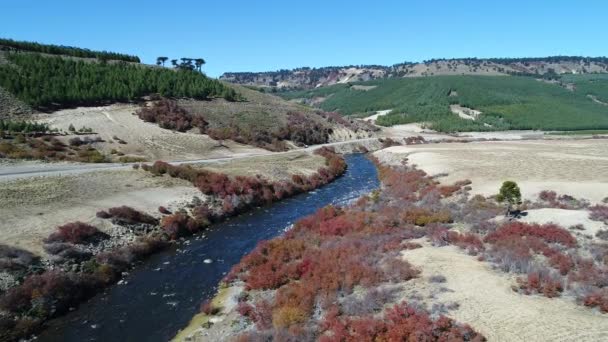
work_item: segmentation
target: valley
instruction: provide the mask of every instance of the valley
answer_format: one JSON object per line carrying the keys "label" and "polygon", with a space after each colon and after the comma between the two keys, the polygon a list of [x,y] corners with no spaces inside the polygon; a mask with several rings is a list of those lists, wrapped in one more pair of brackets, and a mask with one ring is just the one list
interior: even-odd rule
{"label": "valley", "polygon": [[218,79],[205,74],[205,58],[157,56],[155,64],[134,54],[0,38],[0,341],[80,341],[84,340],[175,341],[602,341],[608,337],[608,61],[607,57],[442,58],[391,65],[356,65],[255,72],[224,72]]}

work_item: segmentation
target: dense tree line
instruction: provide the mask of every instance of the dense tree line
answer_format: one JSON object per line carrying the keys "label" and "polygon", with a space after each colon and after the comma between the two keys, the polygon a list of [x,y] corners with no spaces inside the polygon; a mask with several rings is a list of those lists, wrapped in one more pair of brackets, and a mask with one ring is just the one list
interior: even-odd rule
{"label": "dense tree line", "polygon": [[36,54],[25,54],[11,53],[6,56],[11,63],[0,66],[0,86],[10,91],[20,99],[36,108],[63,107],[121,101],[131,101],[150,94],[158,94],[165,97],[185,97],[199,99],[222,97],[230,101],[237,99],[238,95],[234,90],[217,81],[190,70],[171,70],[160,68],[153,68],[121,62],[117,63],[78,61],[57,57],[49,57]]}
{"label": "dense tree line", "polygon": [[[177,59],[171,59],[171,62],[174,68],[182,70],[198,71],[202,73],[202,66],[207,62],[202,58],[195,58],[181,57],[179,63]],[[170,59],[167,57],[161,56],[157,58],[156,64],[160,66],[164,66],[166,61]]]}
{"label": "dense tree line", "polygon": [[[368,116],[379,110],[392,109],[389,114],[378,117],[376,124],[387,126],[417,122],[424,122],[430,128],[444,132],[517,129],[572,130],[594,130],[608,128],[607,107],[596,103],[585,95],[592,94],[600,99],[608,97],[608,87],[601,82],[601,75],[587,76],[568,75],[564,81],[576,83],[577,90],[570,91],[558,85],[538,81],[531,77],[509,76],[449,76],[393,78],[356,83],[358,85],[375,86],[364,92],[348,84],[340,84],[308,90],[279,94],[287,100],[298,98],[311,99],[318,97],[327,98],[318,106],[324,111],[338,111],[344,115]],[[474,120],[464,119],[452,112],[449,105],[458,105],[483,112]],[[546,77],[558,77],[553,73],[548,72]],[[595,79],[586,82],[585,79]]]}
{"label": "dense tree line", "polygon": [[51,130],[47,124],[33,122],[23,121],[4,120],[0,119],[0,131],[3,131],[19,133],[42,132],[46,132]]}
{"label": "dense tree line", "polygon": [[59,45],[43,44],[35,42],[17,41],[10,39],[0,39],[0,46],[3,50],[24,51],[37,52],[58,55],[63,55],[86,58],[97,58],[103,60],[119,60],[139,63],[140,61],[139,57],[132,55],[118,53],[105,51],[98,51],[75,47]]}

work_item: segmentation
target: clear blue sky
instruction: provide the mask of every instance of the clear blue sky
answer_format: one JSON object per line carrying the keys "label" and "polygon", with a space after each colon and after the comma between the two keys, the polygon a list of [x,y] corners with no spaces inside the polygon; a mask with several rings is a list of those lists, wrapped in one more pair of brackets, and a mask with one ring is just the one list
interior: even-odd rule
{"label": "clear blue sky", "polygon": [[156,56],[183,57],[202,57],[208,60],[204,70],[211,76],[217,76],[226,71],[260,71],[307,66],[313,67],[354,64],[379,64],[390,65],[404,61],[419,61],[432,58],[474,57],[511,57],[563,55],[608,56],[606,37],[608,31],[608,1],[566,0],[527,1],[517,0],[502,1],[476,0],[393,1],[385,0],[368,1],[318,0],[309,1],[273,0],[192,1],[86,0],[0,0],[0,37],[109,50],[139,55],[146,63],[154,63]]}

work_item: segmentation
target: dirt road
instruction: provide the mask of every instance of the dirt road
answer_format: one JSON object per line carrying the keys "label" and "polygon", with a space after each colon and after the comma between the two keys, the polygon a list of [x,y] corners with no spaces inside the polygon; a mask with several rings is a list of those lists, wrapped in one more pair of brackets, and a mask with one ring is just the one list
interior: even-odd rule
{"label": "dirt road", "polygon": [[[121,170],[131,168],[134,163],[115,163],[91,164],[54,163],[36,163],[32,164],[24,164],[6,165],[0,166],[0,182],[3,181],[22,178],[59,175],[77,174],[96,171]],[[357,143],[376,142],[377,138],[366,138],[340,142],[329,143],[320,145],[316,145],[304,148],[282,152],[244,153],[239,153],[229,157],[188,160],[171,161],[170,163],[175,165],[212,163],[238,159],[248,158],[256,156],[269,155],[277,155],[305,151],[312,151],[323,146],[336,147]]]}

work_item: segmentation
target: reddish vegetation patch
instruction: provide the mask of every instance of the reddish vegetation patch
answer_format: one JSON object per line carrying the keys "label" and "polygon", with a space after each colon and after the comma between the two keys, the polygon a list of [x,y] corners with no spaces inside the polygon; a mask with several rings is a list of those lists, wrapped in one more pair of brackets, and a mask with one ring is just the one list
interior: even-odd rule
{"label": "reddish vegetation patch", "polygon": [[[450,212],[442,204],[438,184],[420,171],[407,168],[391,168],[380,166],[380,178],[385,185],[384,190],[364,197],[351,206],[344,208],[328,206],[299,221],[282,237],[261,243],[238,263],[225,278],[226,282],[242,282],[246,290],[237,309],[240,314],[255,323],[257,331],[241,336],[241,340],[264,338],[303,340],[341,341],[422,339],[435,341],[450,337],[453,341],[483,340],[481,336],[468,327],[459,325],[444,316],[434,320],[423,310],[417,310],[404,303],[385,310],[384,304],[394,303],[395,298],[383,288],[389,286],[399,292],[402,283],[419,276],[420,272],[402,258],[400,252],[405,249],[420,248],[419,244],[407,240],[423,237],[428,229],[443,229],[438,222],[450,222]],[[468,236],[450,233],[451,239],[480,248],[481,240]],[[256,300],[255,295],[260,289],[274,295]],[[359,300],[356,292],[366,294]]]}
{"label": "reddish vegetation patch", "polygon": [[[272,183],[259,178],[243,177],[230,178],[222,174],[171,165],[161,162],[144,168],[159,174],[167,173],[172,176],[188,179],[200,189],[223,204],[221,211],[213,210],[205,204],[191,210],[190,214],[180,211],[173,214],[161,207],[159,211],[168,215],[163,217],[161,224],[163,234],[153,233],[127,246],[117,248],[92,256],[92,252],[81,249],[77,244],[87,244],[104,235],[94,227],[80,222],[68,224],[61,227],[47,239],[46,249],[57,257],[81,261],[82,271],[78,273],[56,270],[28,276],[22,284],[11,289],[0,298],[0,324],[0,340],[16,340],[36,332],[46,320],[64,313],[70,308],[85,300],[103,288],[116,282],[134,263],[167,246],[163,237],[176,238],[189,235],[206,227],[213,221],[238,213],[254,205],[265,204],[304,191],[310,190],[327,183],[343,173],[347,167],[345,161],[330,148],[322,148],[315,152],[326,158],[326,166],[319,169],[317,173],[309,177],[295,177],[298,182],[282,182]],[[155,218],[125,205],[98,212],[96,216],[103,219],[111,218],[120,224],[133,225],[156,225],[160,222]],[[0,248],[0,253],[7,254],[7,258],[1,255],[0,266],[15,267],[21,259],[26,260],[28,255],[19,255],[13,250]],[[260,301],[260,306],[254,311],[256,319],[263,325],[270,320],[270,313]],[[307,269],[302,265],[296,272],[303,272]],[[215,312],[216,308],[209,308],[210,312]]]}
{"label": "reddish vegetation patch", "polygon": [[235,122],[221,127],[214,127],[207,129],[207,133],[212,138],[218,140],[230,139],[240,143],[247,144],[267,149],[273,151],[284,151],[288,149],[286,141],[290,141],[299,146],[323,144],[329,142],[329,138],[333,131],[334,124],[350,129],[356,133],[360,130],[369,131],[373,130],[373,127],[350,120],[345,119],[336,113],[326,113],[320,112],[315,114],[309,113],[291,112],[287,114],[287,123],[283,123],[277,122],[277,126],[273,129],[270,129],[253,125],[244,126]]}
{"label": "reddish vegetation patch", "polygon": [[589,206],[589,202],[585,200],[581,200],[577,199],[572,196],[568,195],[559,195],[554,191],[544,190],[539,193],[539,202],[536,206],[541,207],[546,207],[575,210],[576,209],[581,209],[585,208]]}
{"label": "reddish vegetation patch", "polygon": [[224,174],[201,169],[195,169],[189,166],[175,166],[165,162],[157,161],[151,166],[143,164],[142,168],[157,175],[168,175],[190,181],[203,193],[212,197],[219,203],[219,208],[213,209],[206,204],[194,208],[190,215],[185,212],[178,212],[163,218],[161,226],[170,238],[174,239],[192,234],[205,228],[212,222],[241,213],[254,206],[265,205],[290,196],[317,188],[328,183],[345,172],[346,166],[344,159],[337,154],[330,148],[323,147],[314,152],[324,157],[326,161],[326,166],[320,168],[315,174],[305,177],[298,175],[293,175],[291,182],[283,181],[271,182],[259,177],[236,176],[232,178]]}
{"label": "reddish vegetation patch", "polygon": [[194,127],[198,128],[201,133],[205,133],[208,124],[200,115],[194,116],[190,114],[185,110],[177,105],[176,101],[164,98],[153,103],[149,106],[144,106],[136,113],[141,119],[147,122],[157,123],[160,127],[177,131],[184,132]]}
{"label": "reddish vegetation patch", "polygon": [[63,225],[57,228],[57,231],[49,235],[49,237],[44,241],[48,243],[55,242],[68,242],[74,244],[84,244],[92,242],[103,235],[97,228],[88,224],[81,222],[74,222]]}
{"label": "reddish vegetation patch", "polygon": [[22,284],[7,291],[0,299],[0,308],[10,315],[1,315],[0,320],[1,326],[7,329],[0,331],[0,337],[4,340],[16,340],[36,332],[44,321],[67,312],[71,307],[75,307],[81,302],[92,296],[100,290],[118,280],[123,272],[129,269],[134,261],[140,260],[164,247],[166,244],[155,238],[147,238],[139,240],[130,246],[118,248],[110,252],[98,254],[96,258],[87,263],[84,272],[76,273],[59,270],[51,270],[26,277]]}
{"label": "reddish vegetation patch", "polygon": [[485,341],[484,337],[467,325],[459,325],[453,320],[444,316],[433,319],[425,312],[417,309],[404,302],[384,311],[383,317],[370,316],[351,318],[341,318],[338,309],[334,307],[328,311],[323,322],[323,334],[319,340],[323,342],[344,341],[463,341]]}
{"label": "reddish vegetation patch", "polygon": [[[257,339],[347,341],[374,340],[484,340],[476,332],[445,317],[429,316],[417,303],[413,306],[403,303],[387,309],[387,304],[396,304],[397,296],[391,296],[387,289],[391,288],[400,293],[400,284],[420,274],[400,256],[400,251],[421,246],[408,240],[426,235],[434,246],[456,245],[482,260],[490,261],[505,271],[522,274],[513,289],[524,294],[539,294],[552,298],[567,292],[577,295],[581,304],[605,310],[607,278],[608,250],[598,245],[589,251],[592,258],[581,256],[588,255],[570,232],[554,224],[539,225],[514,222],[499,225],[494,219],[504,208],[493,200],[478,196],[471,198],[465,196],[469,182],[465,181],[444,187],[423,172],[406,166],[390,167],[379,165],[379,176],[383,184],[383,189],[362,198],[347,208],[327,207],[299,221],[282,237],[262,243],[233,268],[224,281],[245,286],[237,309],[240,314],[256,326],[239,340]],[[451,222],[459,222],[463,233],[452,229]],[[574,203],[571,199],[557,196],[555,201]],[[302,182],[295,176],[294,183]],[[442,282],[440,276],[433,281]]]}
{"label": "reddish vegetation patch", "polygon": [[520,289],[524,291],[525,294],[530,294],[535,292],[540,293],[547,297],[551,298],[559,296],[563,290],[563,284],[561,280],[557,277],[552,276],[549,272],[529,272],[526,278],[518,278],[518,282],[520,285]]}
{"label": "reddish vegetation patch", "polygon": [[136,210],[130,207],[126,206],[122,206],[108,209],[109,216],[114,219],[123,224],[147,224],[154,225],[158,223],[157,219],[149,215]]}
{"label": "reddish vegetation patch", "polygon": [[608,223],[608,205],[596,205],[589,208],[590,214],[590,219],[598,221],[601,221],[605,223]]}
{"label": "reddish vegetation patch", "polygon": [[590,307],[597,307],[604,313],[608,313],[608,289],[604,288],[605,289],[595,291],[589,294],[584,297],[584,305]]}
{"label": "reddish vegetation patch", "polygon": [[167,215],[171,214],[171,210],[170,212],[166,207],[162,206],[159,206],[158,211],[162,214]]}
{"label": "reddish vegetation patch", "polygon": [[574,247],[576,244],[576,239],[566,230],[554,224],[547,224],[543,225],[533,224],[529,224],[518,222],[514,222],[504,225],[494,232],[487,235],[484,239],[485,242],[494,243],[498,241],[512,237],[535,237],[540,239],[547,243],[558,243],[568,247]]}

